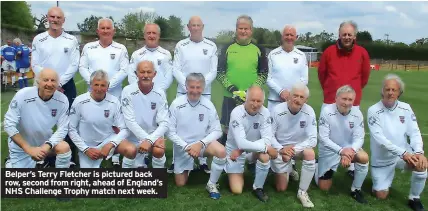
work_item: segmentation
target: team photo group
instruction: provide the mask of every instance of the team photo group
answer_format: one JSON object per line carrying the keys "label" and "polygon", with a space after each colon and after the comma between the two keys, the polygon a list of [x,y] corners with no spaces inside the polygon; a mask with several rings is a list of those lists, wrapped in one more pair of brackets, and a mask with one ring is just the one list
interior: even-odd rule
{"label": "team photo group", "polygon": [[[34,85],[20,89],[11,101],[4,119],[4,129],[8,136],[9,156],[5,164],[6,168],[41,168],[45,167],[66,168],[100,168],[103,160],[110,160],[115,168],[165,168],[173,174],[176,186],[186,186],[196,163],[209,177],[205,187],[211,199],[220,199],[219,180],[224,170],[227,175],[230,192],[240,195],[244,189],[244,171],[251,171],[254,178],[252,186],[254,196],[262,202],[268,202],[268,196],[263,188],[269,172],[274,176],[276,191],[286,191],[289,181],[299,181],[297,196],[303,207],[315,207],[307,192],[313,180],[319,189],[327,191],[332,187],[334,172],[343,167],[354,181],[348,185],[351,198],[359,203],[368,204],[365,195],[371,195],[379,199],[387,199],[396,168],[411,172],[408,206],[414,210],[424,210],[420,199],[427,177],[427,159],[424,155],[422,136],[412,106],[398,99],[405,93],[405,83],[396,74],[387,74],[379,89],[379,101],[368,109],[367,116],[363,116],[359,106],[363,98],[362,91],[370,77],[370,58],[366,50],[356,43],[357,25],[352,21],[345,21],[338,26],[338,41],[323,52],[318,69],[318,78],[308,78],[309,66],[305,53],[296,48],[297,30],[293,25],[286,25],[282,31],[282,44],[269,52],[252,41],[253,20],[247,14],[236,18],[236,39],[218,50],[215,43],[203,37],[204,24],[199,16],[191,17],[187,26],[191,36],[176,43],[173,55],[159,45],[160,27],[152,22],[144,25],[144,45],[129,57],[127,47],[112,40],[115,33],[113,20],[107,18],[99,19],[97,30],[99,40],[85,44],[81,51],[77,38],[63,31],[64,13],[59,7],[52,7],[47,14],[49,29],[33,38],[30,66],[36,76]],[[319,114],[307,103],[310,93],[307,80],[320,80],[323,96],[323,104]],[[78,72],[89,87],[86,93],[77,93],[74,76]],[[219,112],[211,100],[212,92],[223,92],[223,101]],[[363,194],[362,186],[371,167],[372,193]],[[166,91],[176,80],[177,91],[171,104],[167,101]],[[172,142],[172,164],[167,167],[166,148],[168,140]],[[370,138],[370,153],[362,150],[366,133]],[[222,90],[214,90],[211,85],[216,79],[223,86]],[[127,78],[129,84],[122,89],[122,84]],[[296,162],[301,162],[301,169],[296,168]],[[207,158],[212,158],[211,164],[207,165]],[[267,107],[263,106],[267,96]]]}

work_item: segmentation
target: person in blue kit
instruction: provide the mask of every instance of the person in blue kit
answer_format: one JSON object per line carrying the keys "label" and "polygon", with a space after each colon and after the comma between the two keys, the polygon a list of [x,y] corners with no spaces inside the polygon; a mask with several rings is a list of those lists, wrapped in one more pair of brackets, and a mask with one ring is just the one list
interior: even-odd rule
{"label": "person in blue kit", "polygon": [[7,46],[4,46],[1,51],[2,55],[2,68],[4,72],[3,83],[6,87],[8,83],[8,78],[11,77],[12,83],[11,81],[11,85],[15,85],[15,78],[14,76],[16,68],[15,57],[16,59],[16,50],[15,48],[10,41],[9,39],[7,42]]}
{"label": "person in blue kit", "polygon": [[30,51],[29,47],[23,44],[19,38],[15,38],[13,42],[14,42],[16,51],[16,72],[18,76],[18,79],[19,89],[21,89],[25,87],[28,87],[28,81],[26,73],[28,73],[30,69]]}

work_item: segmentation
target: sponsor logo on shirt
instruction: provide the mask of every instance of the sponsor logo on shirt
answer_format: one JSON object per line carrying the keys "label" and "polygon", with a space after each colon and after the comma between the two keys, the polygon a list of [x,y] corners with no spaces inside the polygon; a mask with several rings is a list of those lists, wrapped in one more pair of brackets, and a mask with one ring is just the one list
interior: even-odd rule
{"label": "sponsor logo on shirt", "polygon": [[254,123],[253,126],[254,129],[258,129],[259,127],[259,123]]}
{"label": "sponsor logo on shirt", "polygon": [[239,124],[235,119],[232,123],[233,128],[237,128],[235,127],[239,126]]}
{"label": "sponsor logo on shirt", "polygon": [[405,122],[405,117],[403,116],[399,116],[400,120],[400,122],[404,124]]}
{"label": "sponsor logo on shirt", "polygon": [[109,116],[110,111],[108,110],[104,110],[104,115],[107,119]]}
{"label": "sponsor logo on shirt", "polygon": [[417,121],[415,114],[412,114],[411,117],[412,121]]}
{"label": "sponsor logo on shirt", "polygon": [[303,128],[306,126],[306,121],[300,121],[300,127]]}
{"label": "sponsor logo on shirt", "polygon": [[52,109],[51,112],[52,117],[55,117],[57,113],[57,109]]}
{"label": "sponsor logo on shirt", "polygon": [[154,110],[156,109],[156,103],[155,102],[151,102],[151,109]]}
{"label": "sponsor logo on shirt", "polygon": [[199,114],[199,121],[201,121],[201,123],[204,119],[204,114]]}

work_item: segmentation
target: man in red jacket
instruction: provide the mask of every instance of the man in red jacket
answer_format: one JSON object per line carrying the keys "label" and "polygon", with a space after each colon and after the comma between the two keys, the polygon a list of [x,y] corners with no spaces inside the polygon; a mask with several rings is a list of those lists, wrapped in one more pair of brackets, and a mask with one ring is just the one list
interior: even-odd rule
{"label": "man in red jacket", "polygon": [[[366,85],[368,81],[370,73],[370,59],[367,51],[363,47],[356,44],[357,24],[352,21],[347,21],[340,24],[339,31],[339,38],[336,44],[330,46],[323,52],[318,69],[318,76],[323,92],[324,99],[322,108],[327,104],[331,104],[335,102],[336,92],[341,86],[349,85],[356,91],[356,98],[354,102],[354,108],[359,109],[360,102],[362,97],[362,90]],[[348,170],[348,175],[353,177],[354,173],[352,164]]]}

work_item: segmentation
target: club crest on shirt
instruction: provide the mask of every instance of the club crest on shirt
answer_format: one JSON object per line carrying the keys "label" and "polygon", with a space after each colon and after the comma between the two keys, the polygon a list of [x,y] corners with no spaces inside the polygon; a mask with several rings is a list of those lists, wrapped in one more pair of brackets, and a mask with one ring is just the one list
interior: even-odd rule
{"label": "club crest on shirt", "polygon": [[199,121],[201,121],[201,123],[204,119],[204,114],[199,114]]}
{"label": "club crest on shirt", "polygon": [[400,122],[404,124],[405,122],[405,117],[403,116],[399,116],[400,120]]}
{"label": "club crest on shirt", "polygon": [[104,110],[104,115],[107,119],[109,116],[110,111],[108,110]]}
{"label": "club crest on shirt", "polygon": [[306,121],[300,121],[300,127],[303,128],[306,126]]}
{"label": "club crest on shirt", "polygon": [[294,63],[297,64],[298,62],[298,58],[294,58]]}
{"label": "club crest on shirt", "polygon": [[411,117],[412,121],[417,121],[415,114],[412,114]]}
{"label": "club crest on shirt", "polygon": [[349,127],[352,129],[354,126],[354,122],[349,122]]}
{"label": "club crest on shirt", "polygon": [[207,55],[208,51],[207,49],[203,49],[204,56],[205,55]]}
{"label": "club crest on shirt", "polygon": [[57,113],[57,109],[52,109],[51,112],[52,117],[55,117]]}
{"label": "club crest on shirt", "polygon": [[161,65],[161,60],[159,58],[157,61],[158,65]]}
{"label": "club crest on shirt", "polygon": [[151,102],[151,109],[154,110],[156,109],[156,103],[155,102]]}
{"label": "club crest on shirt", "polygon": [[110,57],[113,61],[115,58],[115,54],[110,54]]}
{"label": "club crest on shirt", "polygon": [[65,47],[64,49],[64,53],[68,53],[69,48]]}
{"label": "club crest on shirt", "polygon": [[254,129],[258,129],[259,127],[259,123],[254,123],[253,126]]}

